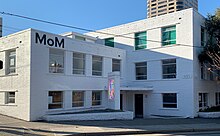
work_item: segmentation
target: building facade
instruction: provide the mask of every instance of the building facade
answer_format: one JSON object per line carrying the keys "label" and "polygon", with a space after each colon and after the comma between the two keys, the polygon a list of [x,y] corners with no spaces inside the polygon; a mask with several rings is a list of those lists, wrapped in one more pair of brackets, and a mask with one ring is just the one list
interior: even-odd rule
{"label": "building facade", "polygon": [[148,18],[149,18],[170,13],[185,9],[189,8],[193,8],[198,11],[198,0],[148,0],[147,3]]}
{"label": "building facade", "polygon": [[44,115],[100,109],[120,109],[124,111],[132,111],[135,117],[170,116],[181,117],[198,117],[198,110],[211,106],[220,104],[220,91],[216,82],[212,81],[213,77],[199,62],[197,58],[202,46],[204,33],[203,28],[204,18],[192,9],[189,9],[149,19],[142,20],[101,30],[102,33],[93,32],[82,35],[75,33],[66,33],[62,35],[57,35],[31,29],[16,33],[0,39],[0,61],[3,67],[0,70],[0,114],[3,114],[30,121],[41,119]]}

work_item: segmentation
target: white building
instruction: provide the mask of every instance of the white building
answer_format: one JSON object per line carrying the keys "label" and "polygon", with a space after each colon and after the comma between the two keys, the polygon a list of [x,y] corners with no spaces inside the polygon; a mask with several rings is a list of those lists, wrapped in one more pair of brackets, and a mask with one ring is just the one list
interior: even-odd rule
{"label": "white building", "polygon": [[[208,79],[212,78],[211,74],[206,71],[201,72],[202,67],[197,58],[204,40],[204,31],[203,26],[204,18],[192,9],[189,9],[177,12],[109,28],[90,33],[86,36],[75,33],[67,33],[62,36],[30,29],[4,37],[0,38],[0,62],[3,62],[3,67],[0,71],[0,114],[3,114],[30,121],[37,120],[47,114],[111,108],[112,109],[122,109],[126,111],[133,111],[136,117],[167,116],[190,117],[196,117],[200,108],[216,105],[220,104],[220,90],[217,90],[217,83]],[[108,92],[110,86],[111,93]],[[114,71],[120,71],[120,73]]]}

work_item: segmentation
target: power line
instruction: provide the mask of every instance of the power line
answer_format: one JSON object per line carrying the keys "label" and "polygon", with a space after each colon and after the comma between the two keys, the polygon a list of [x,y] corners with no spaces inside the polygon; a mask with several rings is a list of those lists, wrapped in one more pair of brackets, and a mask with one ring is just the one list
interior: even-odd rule
{"label": "power line", "polygon": [[[132,37],[127,36],[114,34],[110,33],[103,32],[90,29],[84,28],[79,27],[75,26],[68,25],[54,22],[44,20],[30,17],[16,14],[9,13],[3,12],[0,11],[0,14],[11,16],[12,16],[25,19],[39,22],[44,23],[50,24],[53,25],[65,27],[75,29],[84,31],[97,33],[100,34],[108,35],[116,37],[121,37],[131,39],[137,39]],[[183,46],[194,47],[198,48],[202,48],[204,47],[198,46],[196,46],[184,44],[174,44],[176,45]],[[163,43],[160,41],[146,39],[142,40],[145,41],[146,41],[158,43]]]}

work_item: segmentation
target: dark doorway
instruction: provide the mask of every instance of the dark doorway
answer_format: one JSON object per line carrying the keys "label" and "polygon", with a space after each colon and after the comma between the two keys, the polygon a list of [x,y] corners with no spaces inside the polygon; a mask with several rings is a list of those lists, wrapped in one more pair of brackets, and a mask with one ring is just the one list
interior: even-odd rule
{"label": "dark doorway", "polygon": [[135,117],[138,118],[143,118],[143,94],[135,94]]}
{"label": "dark doorway", "polygon": [[123,110],[123,94],[120,94],[120,110]]}

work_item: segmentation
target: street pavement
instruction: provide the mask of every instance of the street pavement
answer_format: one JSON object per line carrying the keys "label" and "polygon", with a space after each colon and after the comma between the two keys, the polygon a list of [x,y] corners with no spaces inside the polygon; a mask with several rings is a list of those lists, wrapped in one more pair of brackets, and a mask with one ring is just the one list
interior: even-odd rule
{"label": "street pavement", "polygon": [[93,136],[102,135],[140,135],[144,134],[161,135],[178,136],[179,134],[182,136],[187,136],[181,134],[188,133],[195,133],[197,134],[207,132],[217,132],[209,134],[218,134],[220,131],[220,119],[203,119],[199,118],[191,119],[169,118],[140,119],[136,119],[127,121],[121,121],[117,120],[109,121],[83,121],[49,122],[28,122],[5,116],[0,115],[0,136],[15,136],[19,135],[32,136],[47,136],[54,135],[58,136],[63,135],[95,135]]}

